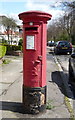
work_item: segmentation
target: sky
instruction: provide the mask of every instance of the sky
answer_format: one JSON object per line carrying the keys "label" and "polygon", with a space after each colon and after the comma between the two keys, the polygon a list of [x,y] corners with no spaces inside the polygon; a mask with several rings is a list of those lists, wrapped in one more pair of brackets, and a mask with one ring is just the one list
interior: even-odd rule
{"label": "sky", "polygon": [[[32,10],[38,10],[46,12],[52,15],[52,19],[54,19],[62,15],[63,15],[64,11],[62,9],[61,7],[60,9],[61,1],[66,1],[64,0],[0,0],[0,17],[2,15],[6,15],[6,16],[14,18],[17,22],[17,24],[21,24],[22,22],[23,21],[19,20],[18,15],[20,13]],[[73,0],[65,0],[68,1],[75,1]],[[56,8],[55,9],[51,6],[55,6]]]}

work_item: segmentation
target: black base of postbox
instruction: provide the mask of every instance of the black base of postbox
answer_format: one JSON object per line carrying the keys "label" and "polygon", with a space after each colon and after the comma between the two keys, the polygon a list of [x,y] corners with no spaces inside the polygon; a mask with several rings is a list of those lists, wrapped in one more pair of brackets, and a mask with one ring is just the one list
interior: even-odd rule
{"label": "black base of postbox", "polygon": [[23,85],[23,100],[24,108],[25,112],[33,114],[38,114],[40,112],[44,112],[46,109],[46,86],[44,87],[34,88],[30,88]]}

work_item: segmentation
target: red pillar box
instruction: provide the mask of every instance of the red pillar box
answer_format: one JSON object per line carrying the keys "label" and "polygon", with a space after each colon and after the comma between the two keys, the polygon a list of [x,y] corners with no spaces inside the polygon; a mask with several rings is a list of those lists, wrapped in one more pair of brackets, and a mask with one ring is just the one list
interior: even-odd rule
{"label": "red pillar box", "polygon": [[50,14],[42,12],[36,11],[28,11],[30,12],[26,12],[19,14],[19,18],[23,21],[23,39],[23,102],[26,110],[31,113],[37,113],[37,112],[45,110],[46,106],[46,45],[47,33],[47,29],[46,25],[48,20],[50,20],[52,16]]}

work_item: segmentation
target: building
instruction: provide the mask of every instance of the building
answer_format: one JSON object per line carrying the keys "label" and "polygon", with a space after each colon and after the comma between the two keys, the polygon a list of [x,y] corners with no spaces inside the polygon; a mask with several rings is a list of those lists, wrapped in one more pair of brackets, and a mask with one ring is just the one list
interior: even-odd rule
{"label": "building", "polygon": [[[5,40],[10,44],[14,45],[18,45],[19,40],[20,40],[21,37],[22,39],[22,26],[17,26],[15,31],[11,29],[10,29],[8,32],[2,24],[2,20],[5,18],[8,18],[5,16],[0,16],[0,43],[4,40]],[[9,37],[9,39],[7,38]],[[9,33],[9,36],[8,35]]]}

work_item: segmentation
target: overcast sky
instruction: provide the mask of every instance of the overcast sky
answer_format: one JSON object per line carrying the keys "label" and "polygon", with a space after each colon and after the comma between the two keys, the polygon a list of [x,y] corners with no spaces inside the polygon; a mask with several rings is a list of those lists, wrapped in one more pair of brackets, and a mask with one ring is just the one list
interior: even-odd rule
{"label": "overcast sky", "polygon": [[[60,16],[61,14],[62,16],[64,11],[60,8],[61,2],[62,1],[66,1],[64,0],[0,0],[0,15],[4,15],[12,17],[17,20],[18,24],[20,24],[21,23],[18,18],[18,14],[26,11],[33,10],[38,10],[46,12],[51,14],[52,15],[52,19],[54,19]],[[52,8],[53,4],[56,8],[57,9]],[[73,0],[65,0],[68,1],[75,1]]]}

